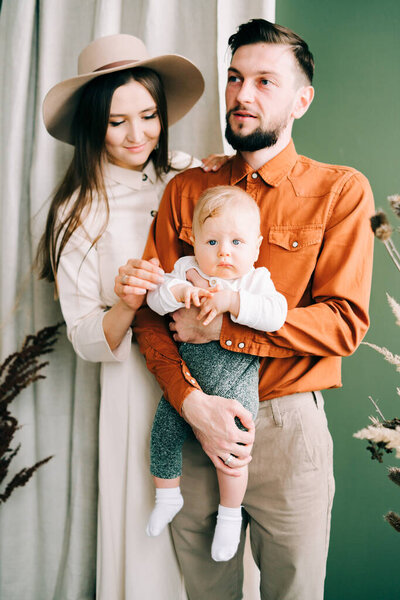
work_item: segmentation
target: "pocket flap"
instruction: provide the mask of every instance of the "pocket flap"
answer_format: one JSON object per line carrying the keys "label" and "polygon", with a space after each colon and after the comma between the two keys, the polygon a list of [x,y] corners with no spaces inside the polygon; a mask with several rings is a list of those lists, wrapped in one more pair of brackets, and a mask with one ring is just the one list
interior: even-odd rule
{"label": "pocket flap", "polygon": [[272,226],[269,233],[269,243],[274,244],[292,252],[297,251],[308,246],[321,243],[323,235],[323,226],[316,224],[317,225],[300,226]]}
{"label": "pocket flap", "polygon": [[193,246],[193,243],[191,239],[192,233],[192,228],[188,226],[184,225],[182,225],[179,234],[179,239],[188,244],[192,246]]}

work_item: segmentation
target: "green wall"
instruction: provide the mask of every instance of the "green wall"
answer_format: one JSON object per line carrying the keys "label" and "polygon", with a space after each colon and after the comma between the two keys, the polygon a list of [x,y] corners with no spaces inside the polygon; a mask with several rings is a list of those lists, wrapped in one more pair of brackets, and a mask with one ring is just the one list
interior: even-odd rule
{"label": "green wall", "polygon": [[[400,0],[276,0],[276,22],[294,29],[308,42],[316,60],[315,99],[308,113],[295,125],[294,138],[299,152],[321,161],[350,165],[362,171],[370,180],[377,207],[387,208],[386,196],[400,191]],[[336,493],[333,513],[331,542],[328,563],[325,600],[398,600],[400,596],[400,535],[384,522],[382,517],[389,509],[400,513],[400,488],[387,479],[386,466],[400,466],[400,460],[391,455],[385,456],[383,465],[370,460],[363,441],[352,439],[353,432],[368,424],[368,416],[374,412],[368,396],[379,400],[379,405],[386,418],[400,415],[400,398],[395,391],[400,384],[400,374],[369,347],[362,346],[352,357],[343,360],[343,388],[325,392],[326,408],[335,448]],[[375,242],[375,257],[371,307],[371,327],[365,339],[385,346],[399,354],[399,330],[386,301],[385,291],[400,301],[400,273],[396,271],[382,244]],[[392,223],[400,227],[400,222],[393,218]],[[400,246],[400,233],[394,236]]]}

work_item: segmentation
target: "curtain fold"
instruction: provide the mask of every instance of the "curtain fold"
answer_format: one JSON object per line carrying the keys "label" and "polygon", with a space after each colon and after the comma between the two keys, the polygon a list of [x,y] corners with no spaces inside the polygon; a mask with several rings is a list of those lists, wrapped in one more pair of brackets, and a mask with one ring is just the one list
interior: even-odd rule
{"label": "curtain fold", "polygon": [[[95,37],[121,32],[136,35],[144,40],[151,54],[178,53],[194,60],[207,81],[204,96],[190,113],[171,129],[171,148],[181,149],[200,157],[223,150],[224,106],[223,90],[226,73],[225,53],[227,38],[239,23],[255,17],[274,19],[274,0],[184,0],[2,0],[0,17],[1,144],[0,157],[0,254],[0,361],[17,349],[26,335],[63,319],[51,285],[38,280],[31,267],[38,240],[43,230],[51,194],[64,173],[72,155],[72,148],[49,137],[44,127],[41,114],[42,99],[53,84],[76,74],[77,55]],[[46,378],[24,390],[10,407],[21,426],[13,446],[22,445],[11,466],[11,474],[49,455],[54,457],[35,474],[26,486],[17,490],[0,509],[0,598],[7,600],[89,600],[95,597],[99,367],[76,358],[63,330],[44,372]]]}

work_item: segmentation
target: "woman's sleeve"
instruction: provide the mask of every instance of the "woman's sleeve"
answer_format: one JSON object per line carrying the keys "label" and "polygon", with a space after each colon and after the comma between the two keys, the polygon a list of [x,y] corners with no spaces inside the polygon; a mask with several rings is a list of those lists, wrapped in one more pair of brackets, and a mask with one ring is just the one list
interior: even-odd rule
{"label": "woman's sleeve", "polygon": [[73,346],[76,353],[85,360],[93,362],[117,362],[125,360],[129,356],[132,334],[131,328],[128,330],[123,340],[116,350],[111,351],[104,334],[102,321],[108,308],[101,299],[100,288],[100,271],[97,250],[80,229],[73,233],[62,253],[57,274],[57,279],[60,302],[62,311],[67,327],[67,335]]}

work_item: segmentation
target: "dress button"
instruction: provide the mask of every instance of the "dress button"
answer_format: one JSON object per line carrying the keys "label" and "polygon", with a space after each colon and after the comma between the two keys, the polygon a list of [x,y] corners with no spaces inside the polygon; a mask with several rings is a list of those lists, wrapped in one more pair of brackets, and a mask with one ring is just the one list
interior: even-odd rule
{"label": "dress button", "polygon": [[298,246],[298,242],[296,241],[295,240],[292,244],[293,249],[294,248],[297,248]]}
{"label": "dress button", "polygon": [[195,379],[192,378],[190,381],[193,385],[194,384],[196,383]]}
{"label": "dress button", "polygon": [[251,176],[253,179],[256,179],[258,176],[259,175],[255,172],[253,172]]}
{"label": "dress button", "polygon": [[150,213],[152,217],[155,217],[157,215],[158,211],[156,210],[151,210]]}
{"label": "dress button", "polygon": [[190,376],[190,373],[188,371],[184,373],[187,374],[185,375]]}
{"label": "dress button", "polygon": [[245,347],[245,344],[242,342],[241,341],[238,345],[238,347],[242,349],[243,348]]}
{"label": "dress button", "polygon": [[227,346],[231,346],[232,345],[232,341],[230,340],[226,340],[226,344]]}
{"label": "dress button", "polygon": [[142,175],[142,179],[143,181],[147,181],[148,177],[147,174],[143,173]]}

